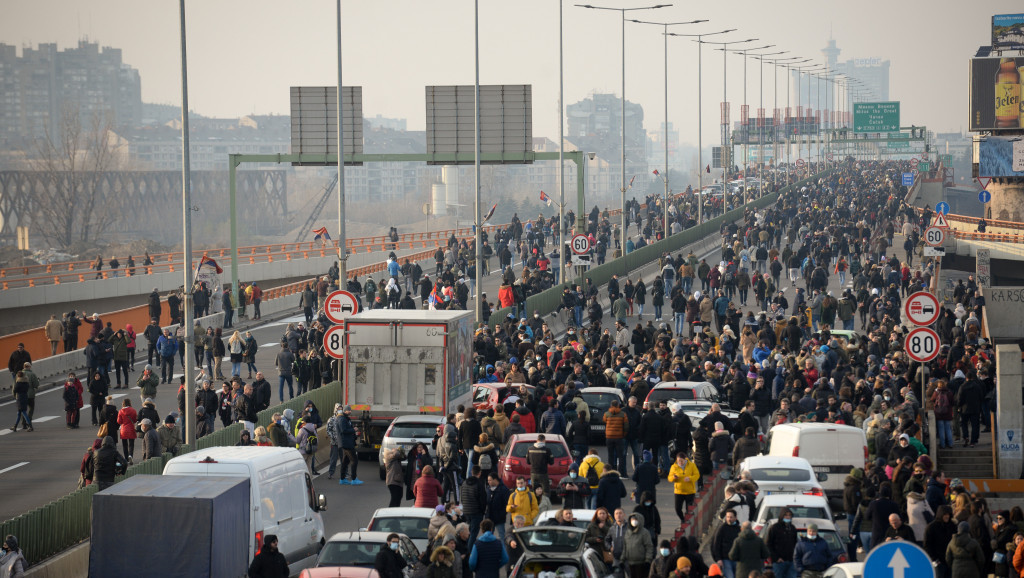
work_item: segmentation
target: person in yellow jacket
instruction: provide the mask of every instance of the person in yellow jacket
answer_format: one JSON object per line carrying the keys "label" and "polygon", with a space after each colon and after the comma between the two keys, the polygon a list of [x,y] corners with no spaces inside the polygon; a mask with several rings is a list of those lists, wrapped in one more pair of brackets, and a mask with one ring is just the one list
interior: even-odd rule
{"label": "person in yellow jacket", "polygon": [[538,505],[536,495],[527,486],[525,477],[519,476],[516,480],[516,489],[511,493],[505,510],[513,516],[522,515],[525,520],[525,526],[531,526],[539,513]]}
{"label": "person in yellow jacket", "polygon": [[671,466],[667,480],[674,485],[675,511],[682,524],[685,520],[685,514],[684,503],[686,507],[693,504],[696,492],[696,485],[700,475],[699,471],[694,462],[688,458],[684,452],[679,452],[676,457],[676,462]]}
{"label": "person in yellow jacket", "polygon": [[592,509],[596,509],[596,496],[599,480],[603,474],[605,469],[605,464],[601,461],[596,448],[591,448],[585,458],[581,461],[578,472],[580,477],[587,480],[590,490],[590,495],[586,498],[587,502],[587,508]]}

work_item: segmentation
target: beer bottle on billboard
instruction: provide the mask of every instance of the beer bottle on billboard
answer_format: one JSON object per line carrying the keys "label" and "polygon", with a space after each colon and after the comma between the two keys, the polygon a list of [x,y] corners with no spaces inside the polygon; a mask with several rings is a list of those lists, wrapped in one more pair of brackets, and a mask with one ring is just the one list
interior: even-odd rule
{"label": "beer bottle on billboard", "polygon": [[1000,65],[995,78],[995,128],[1002,129],[1008,129],[1019,128],[1021,79],[1014,58],[1001,58]]}
{"label": "beer bottle on billboard", "polygon": [[1020,82],[1019,95],[1019,121],[1018,128],[1024,127],[1024,66],[1020,66],[1018,69],[1018,78]]}

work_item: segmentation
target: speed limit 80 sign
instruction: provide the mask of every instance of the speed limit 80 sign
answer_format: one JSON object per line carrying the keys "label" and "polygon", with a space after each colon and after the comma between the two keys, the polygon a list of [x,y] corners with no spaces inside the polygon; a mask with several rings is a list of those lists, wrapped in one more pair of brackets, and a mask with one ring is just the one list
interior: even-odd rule
{"label": "speed limit 80 sign", "polygon": [[904,347],[905,351],[912,360],[923,363],[930,361],[937,356],[940,344],[938,334],[932,329],[925,327],[917,327],[909,332],[905,340]]}

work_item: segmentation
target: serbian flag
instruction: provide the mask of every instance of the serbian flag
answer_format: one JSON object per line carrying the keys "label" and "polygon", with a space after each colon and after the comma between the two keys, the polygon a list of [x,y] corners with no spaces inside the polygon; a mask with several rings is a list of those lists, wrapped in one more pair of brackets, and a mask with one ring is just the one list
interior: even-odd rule
{"label": "serbian flag", "polygon": [[319,240],[328,241],[332,240],[326,227],[325,226],[318,229],[316,229],[312,232],[315,234],[314,241]]}
{"label": "serbian flag", "polygon": [[710,174],[710,165],[708,164],[706,168],[706,173]]}
{"label": "serbian flag", "polygon": [[202,258],[201,258],[197,267],[197,273],[203,266],[208,265],[214,267],[218,274],[222,274],[223,270],[218,264],[215,260],[204,254]]}
{"label": "serbian flag", "polygon": [[629,188],[631,188],[633,185],[634,180],[636,175],[635,174],[630,180],[628,187]]}
{"label": "serbian flag", "polygon": [[484,217],[483,220],[484,223],[488,222],[493,215],[496,209],[497,205],[496,202],[492,207],[487,213]]}
{"label": "serbian flag", "polygon": [[654,169],[653,172],[654,175],[659,176],[660,176],[658,169]]}
{"label": "serbian flag", "polygon": [[442,296],[438,291],[438,287],[436,284],[428,297],[428,301],[429,309],[434,310],[436,309],[437,305],[441,304],[444,300]]}
{"label": "serbian flag", "polygon": [[549,207],[551,204],[551,198],[544,191],[540,191],[540,200],[546,203]]}

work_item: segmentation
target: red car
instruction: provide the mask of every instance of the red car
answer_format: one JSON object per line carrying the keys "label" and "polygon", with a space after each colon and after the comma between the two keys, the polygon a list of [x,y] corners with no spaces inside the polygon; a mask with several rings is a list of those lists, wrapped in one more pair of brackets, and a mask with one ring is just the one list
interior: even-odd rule
{"label": "red car", "polygon": [[[514,488],[516,484],[516,478],[522,476],[529,481],[531,468],[526,459],[528,450],[537,440],[539,434],[532,433],[514,435],[510,438],[504,451],[499,458],[498,466],[502,481],[508,488]],[[553,489],[557,487],[561,479],[567,474],[572,461],[569,448],[563,437],[559,435],[545,434],[546,445],[551,451],[554,463],[548,467],[549,487]]]}
{"label": "red car", "polygon": [[536,388],[532,385],[517,383],[513,383],[511,388],[503,382],[496,382],[494,383],[477,383],[472,386],[472,406],[478,410],[484,410],[494,408],[500,404],[504,404],[506,399],[513,395],[518,395],[518,387],[526,387],[528,393],[533,394]]}

